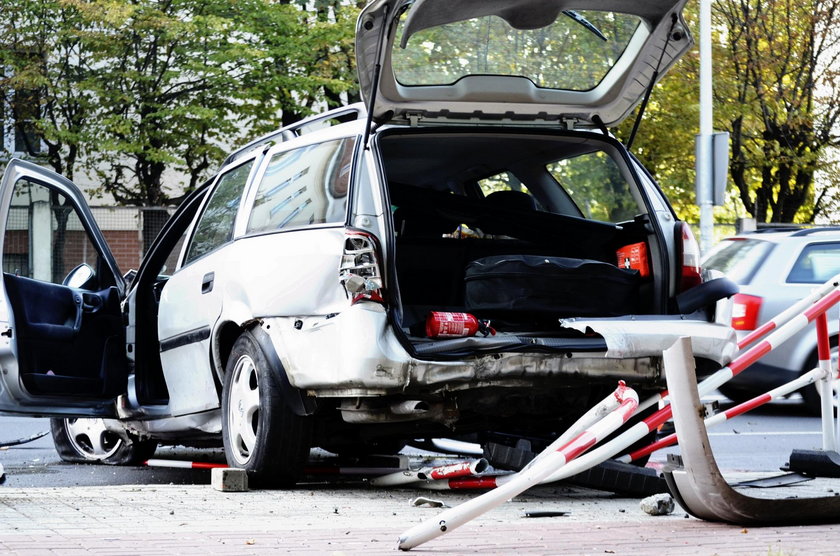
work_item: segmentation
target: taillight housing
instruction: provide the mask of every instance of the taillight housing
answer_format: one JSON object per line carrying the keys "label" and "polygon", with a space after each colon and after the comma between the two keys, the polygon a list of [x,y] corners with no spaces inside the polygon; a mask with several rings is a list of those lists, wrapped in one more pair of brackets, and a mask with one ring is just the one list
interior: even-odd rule
{"label": "taillight housing", "polygon": [[686,291],[702,283],[702,279],[700,263],[700,247],[689,225],[684,222],[677,222],[677,242],[678,256],[677,260],[680,265],[678,294]]}
{"label": "taillight housing", "polygon": [[753,330],[757,328],[760,309],[763,299],[760,297],[740,293],[734,295],[732,301],[733,302],[732,309],[731,325],[734,330]]}
{"label": "taillight housing", "polygon": [[366,232],[355,230],[348,230],[345,234],[344,247],[339,272],[339,279],[352,303],[353,304],[363,301],[369,301],[384,304],[385,302],[380,262],[380,251],[375,236]]}

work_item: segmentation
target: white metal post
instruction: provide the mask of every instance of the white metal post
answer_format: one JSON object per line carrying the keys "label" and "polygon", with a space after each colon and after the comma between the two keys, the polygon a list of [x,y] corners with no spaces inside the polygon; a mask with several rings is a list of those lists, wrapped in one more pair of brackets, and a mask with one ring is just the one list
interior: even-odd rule
{"label": "white metal post", "polygon": [[696,153],[696,175],[697,203],[700,208],[700,223],[701,249],[704,254],[712,247],[714,238],[713,214],[712,169],[712,148],[713,116],[711,26],[711,0],[700,0],[699,8],[700,12],[700,28],[699,37],[700,59],[700,131]]}

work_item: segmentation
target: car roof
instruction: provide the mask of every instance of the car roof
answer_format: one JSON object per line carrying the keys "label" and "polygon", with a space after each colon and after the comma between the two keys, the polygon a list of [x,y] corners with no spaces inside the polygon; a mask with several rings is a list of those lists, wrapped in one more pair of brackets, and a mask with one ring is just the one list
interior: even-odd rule
{"label": "car roof", "polygon": [[836,226],[826,226],[824,227],[797,228],[781,227],[765,228],[750,232],[740,234],[726,238],[728,240],[738,240],[749,239],[762,240],[776,243],[783,241],[787,241],[791,238],[802,238],[803,241],[818,239],[840,239],[840,227]]}

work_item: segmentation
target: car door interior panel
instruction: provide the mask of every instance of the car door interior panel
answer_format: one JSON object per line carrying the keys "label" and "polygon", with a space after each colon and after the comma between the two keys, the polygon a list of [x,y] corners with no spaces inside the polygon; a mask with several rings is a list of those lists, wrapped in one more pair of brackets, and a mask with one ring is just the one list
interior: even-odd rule
{"label": "car door interior panel", "polygon": [[108,397],[118,394],[125,389],[127,369],[123,352],[124,335],[117,288],[109,287],[99,291],[86,291],[5,273],[4,282],[15,319],[21,381],[30,394],[47,395],[68,395]]}

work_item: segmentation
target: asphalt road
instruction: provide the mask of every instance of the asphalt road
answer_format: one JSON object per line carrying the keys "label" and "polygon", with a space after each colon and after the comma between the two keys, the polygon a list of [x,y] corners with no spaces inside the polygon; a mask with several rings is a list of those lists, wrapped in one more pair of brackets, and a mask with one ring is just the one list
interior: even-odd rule
{"label": "asphalt road", "polygon": [[[710,430],[710,438],[718,464],[723,471],[776,471],[787,462],[792,449],[819,449],[821,440],[819,419],[806,415],[801,406],[793,400],[784,400],[759,409]],[[53,447],[51,436],[47,436],[26,444],[0,449],[0,462],[6,469],[6,486],[13,488],[150,484],[209,484],[209,471],[204,470],[71,464],[61,462]],[[14,417],[0,417],[0,444],[49,430],[49,420]],[[221,449],[191,449],[180,447],[161,447],[155,458],[197,461],[225,462]],[[651,459],[652,464],[664,464],[668,453],[678,453],[679,449],[675,447],[655,453]]]}

